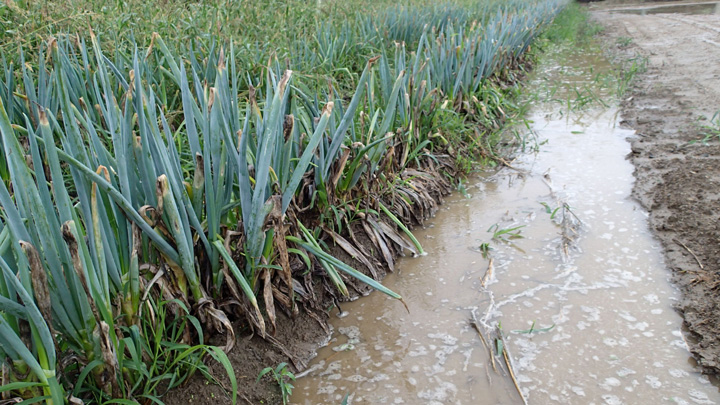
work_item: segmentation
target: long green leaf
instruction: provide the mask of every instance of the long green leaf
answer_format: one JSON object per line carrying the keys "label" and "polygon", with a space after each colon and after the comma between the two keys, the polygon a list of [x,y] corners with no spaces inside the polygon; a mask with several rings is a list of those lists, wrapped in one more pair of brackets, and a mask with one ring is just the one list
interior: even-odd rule
{"label": "long green leaf", "polygon": [[385,287],[380,283],[353,268],[336,258],[325,252],[321,249],[293,236],[287,236],[287,240],[292,242],[304,248],[314,255],[322,259],[335,266],[349,275],[363,282],[393,298],[402,299],[400,295]]}

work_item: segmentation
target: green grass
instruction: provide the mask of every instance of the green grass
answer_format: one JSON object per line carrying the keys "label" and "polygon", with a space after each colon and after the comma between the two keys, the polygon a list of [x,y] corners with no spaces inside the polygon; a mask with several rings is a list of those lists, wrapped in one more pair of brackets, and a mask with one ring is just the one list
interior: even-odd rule
{"label": "green grass", "polygon": [[295,375],[289,371],[287,363],[282,362],[276,368],[267,367],[261,371],[257,378],[256,383],[266,374],[270,374],[273,379],[280,389],[283,405],[287,404],[292,393],[294,387],[291,382],[295,380]]}
{"label": "green grass", "polygon": [[[548,65],[560,67],[565,77],[591,77],[591,80],[555,80],[552,72],[539,77],[544,81],[535,94],[524,94],[522,98],[527,103],[542,99],[557,104],[559,108],[558,114],[566,114],[572,112],[581,112],[596,108],[606,109],[623,98],[628,92],[637,75],[646,71],[646,58],[637,57],[622,61],[609,60],[607,55],[612,53],[612,49],[604,49],[604,45],[597,37],[602,31],[602,27],[591,19],[585,7],[572,3],[558,14],[554,24],[540,36],[534,45],[533,58],[543,60],[538,64],[540,69]],[[631,42],[628,38],[621,38],[613,45],[620,48],[628,47]]]}
{"label": "green grass", "polygon": [[500,228],[500,224],[494,224],[486,231],[493,233],[492,239],[499,241],[507,241],[524,238],[521,234],[521,229],[525,227],[525,225],[518,226],[507,228]]}
{"label": "green grass", "polygon": [[700,143],[704,145],[708,145],[711,141],[720,140],[720,110],[713,115],[713,117],[706,123],[700,124],[700,121],[698,121],[698,125],[700,133],[703,137],[701,139],[690,141],[689,144]]}
{"label": "green grass", "polygon": [[543,34],[538,43],[540,47],[554,44],[571,43],[580,46],[586,45],[603,29],[601,25],[591,20],[586,8],[572,1],[556,18],[554,24],[549,27]]}

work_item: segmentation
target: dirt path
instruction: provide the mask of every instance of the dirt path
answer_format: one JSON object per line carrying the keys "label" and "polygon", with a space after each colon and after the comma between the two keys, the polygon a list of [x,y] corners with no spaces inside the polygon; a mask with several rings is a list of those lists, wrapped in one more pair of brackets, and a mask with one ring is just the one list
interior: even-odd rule
{"label": "dirt path", "polygon": [[631,158],[636,167],[636,182],[634,194],[650,212],[650,225],[665,247],[668,267],[672,269],[674,280],[683,293],[683,299],[676,305],[683,315],[689,332],[689,344],[698,362],[705,372],[717,375],[720,371],[720,143],[717,135],[708,145],[687,143],[703,137],[703,127],[710,124],[709,120],[720,107],[720,15],[638,14],[619,14],[601,10],[593,12],[594,17],[605,26],[605,42],[623,57],[630,58],[636,55],[647,59],[647,71],[639,76],[627,99],[623,101],[623,112],[626,123],[637,131],[637,138],[633,141]]}

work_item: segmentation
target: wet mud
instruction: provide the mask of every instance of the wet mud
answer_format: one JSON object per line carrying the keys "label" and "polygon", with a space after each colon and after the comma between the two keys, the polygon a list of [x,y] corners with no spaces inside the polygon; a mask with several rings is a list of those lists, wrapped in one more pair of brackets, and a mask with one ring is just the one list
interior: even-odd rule
{"label": "wet mud", "polygon": [[714,2],[716,3],[694,3],[667,5],[663,5],[648,7],[634,8],[630,7],[617,9],[610,11],[613,13],[642,15],[665,14],[696,15],[720,14],[720,3]]}
{"label": "wet mud", "polygon": [[650,226],[663,246],[668,267],[672,269],[674,282],[683,293],[676,307],[682,313],[689,338],[690,348],[698,364],[706,373],[717,376],[720,371],[720,146],[717,135],[706,144],[695,142],[710,133],[711,120],[720,105],[720,15],[681,15],[677,14],[631,15],[613,13],[596,8],[595,17],[605,28],[606,43],[611,44],[609,51],[621,61],[640,56],[647,59],[647,71],[639,76],[634,88],[621,105],[626,126],[636,129],[638,136],[633,142],[630,158],[635,166],[636,184],[632,194],[650,211]]}

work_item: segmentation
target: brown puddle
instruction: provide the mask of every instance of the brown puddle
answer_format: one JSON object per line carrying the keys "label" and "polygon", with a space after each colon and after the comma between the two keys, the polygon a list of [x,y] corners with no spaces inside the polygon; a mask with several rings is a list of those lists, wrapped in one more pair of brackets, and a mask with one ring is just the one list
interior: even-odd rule
{"label": "brown puddle", "polygon": [[[693,367],[681,330],[681,320],[672,307],[676,299],[658,245],[647,229],[647,215],[630,196],[633,180],[633,166],[624,157],[631,151],[626,139],[633,132],[619,128],[616,108],[598,109],[559,116],[557,102],[537,105],[530,118],[540,152],[523,155],[510,168],[489,177],[472,179],[467,187],[469,198],[457,195],[448,201],[428,226],[415,232],[429,255],[402,260],[384,284],[403,295],[409,306],[409,314],[401,304],[377,293],[342,306],[344,316],[333,319],[334,334],[327,347],[320,350],[307,375],[296,381],[292,404],[338,404],[348,394],[348,404],[515,404],[523,402],[509,377],[498,364],[496,373],[481,340],[469,321],[472,315],[491,330],[500,324],[520,389],[528,403],[625,404],[655,403],[712,404],[720,402],[719,389]],[[592,74],[579,74],[577,69],[541,66],[536,70],[535,89],[550,80],[565,83],[593,83]],[[479,247],[488,242],[495,269],[482,287],[488,264]],[[516,239],[506,232],[493,240],[493,233],[518,227]],[[587,57],[569,63],[590,63]],[[572,211],[558,209],[566,203]],[[594,72],[604,68],[594,63]]]}

